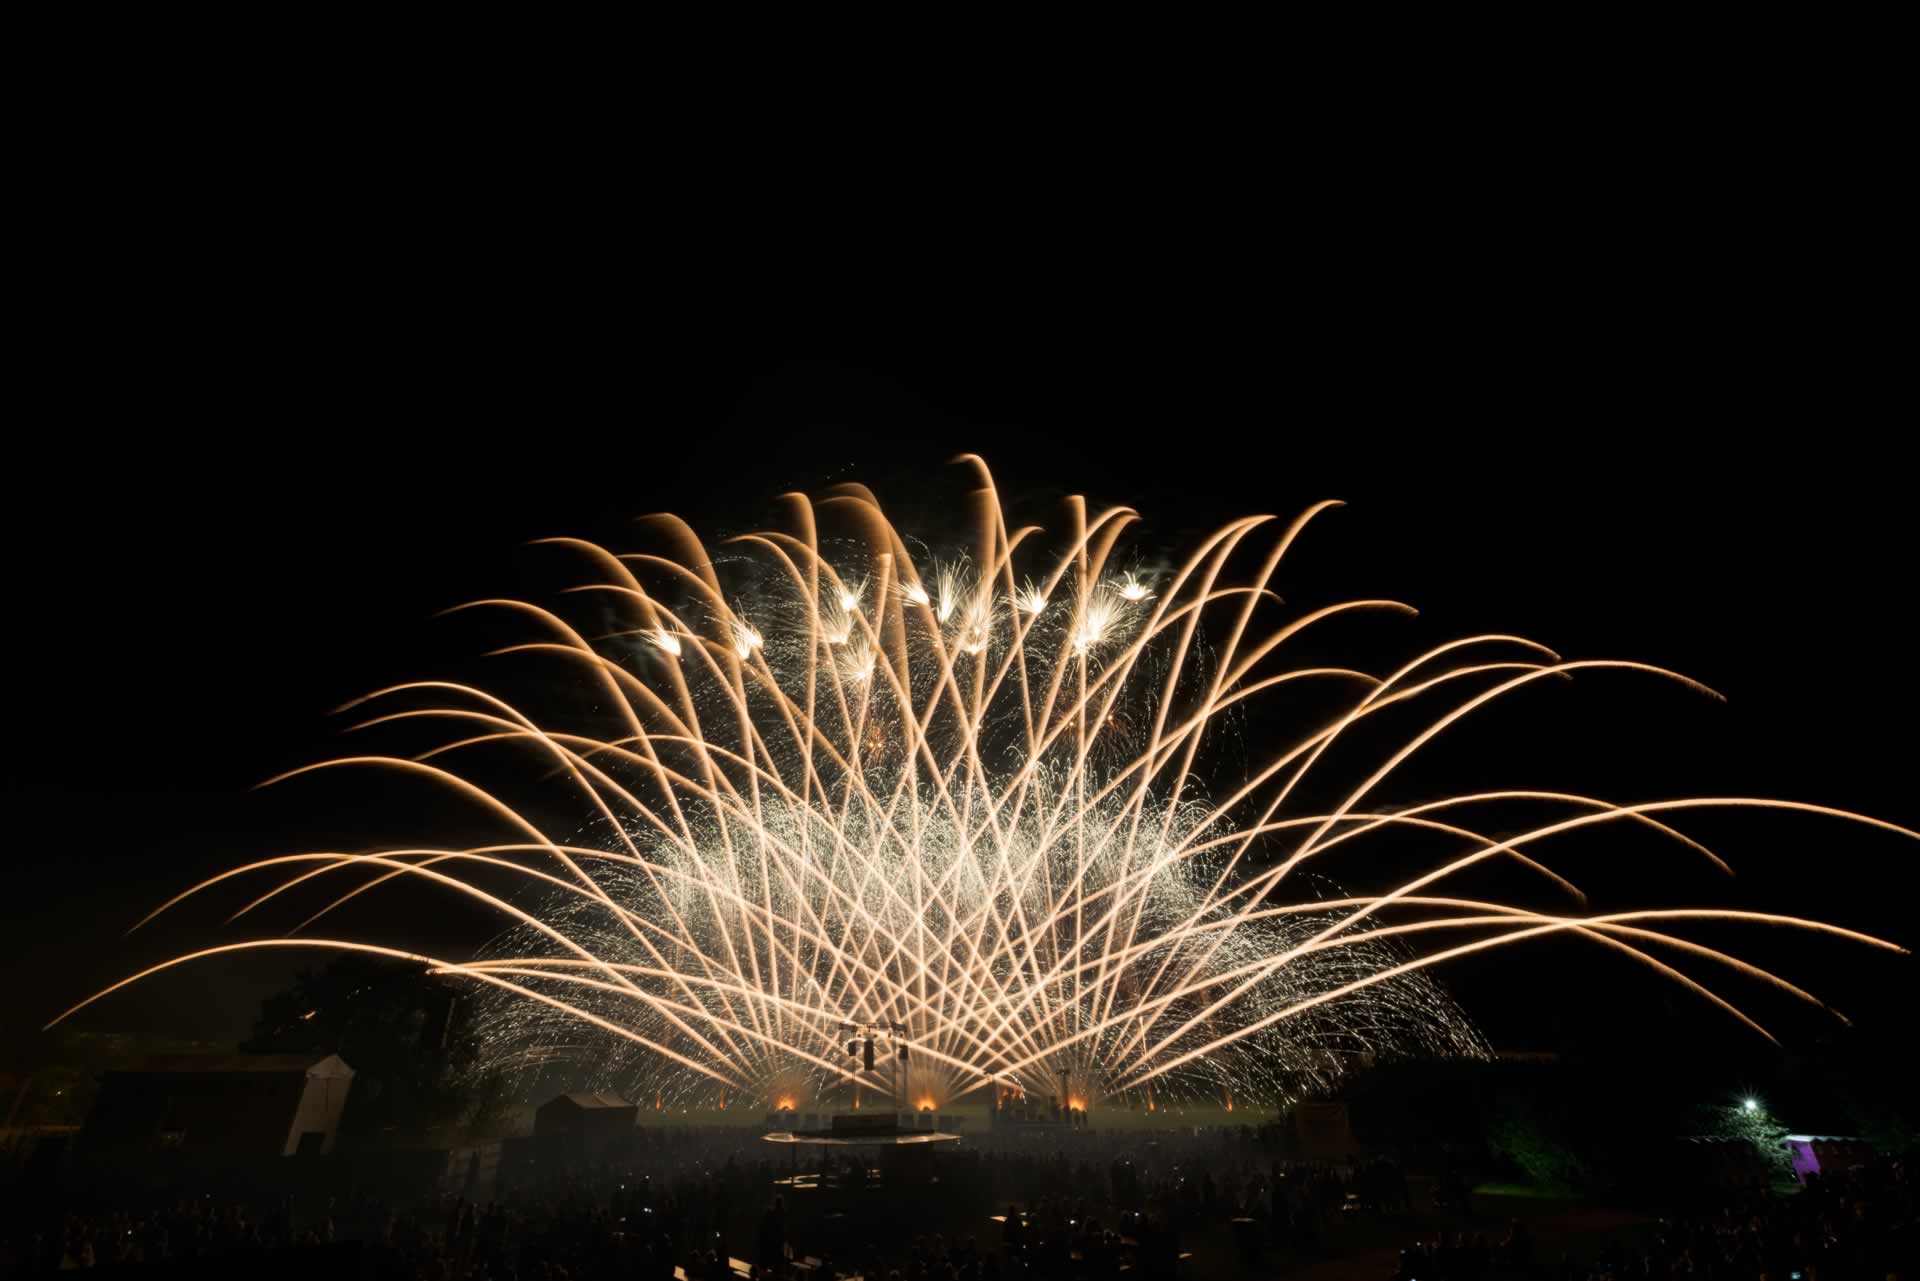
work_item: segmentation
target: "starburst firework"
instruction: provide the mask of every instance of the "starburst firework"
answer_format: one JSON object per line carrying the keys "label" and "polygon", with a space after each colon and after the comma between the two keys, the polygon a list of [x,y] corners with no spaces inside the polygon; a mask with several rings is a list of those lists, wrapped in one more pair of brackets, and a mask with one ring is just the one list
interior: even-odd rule
{"label": "starburst firework", "polygon": [[[617,555],[573,538],[548,541],[583,564],[610,628],[589,638],[560,612],[518,601],[478,602],[523,619],[531,636],[507,651],[566,666],[605,695],[595,723],[559,728],[474,685],[415,681],[356,702],[380,711],[355,728],[420,721],[453,735],[417,756],[357,755],[303,768],[376,767],[452,791],[501,824],[504,840],[481,847],[283,855],[222,873],[164,904],[249,872],[294,873],[242,911],[304,884],[360,877],[315,916],[400,877],[465,896],[501,914],[508,928],[479,958],[461,962],[337,939],[261,939],[208,948],[134,976],[226,950],[319,945],[407,958],[472,981],[488,994],[486,1032],[499,1060],[544,1061],[557,1046],[590,1047],[598,1070],[662,1098],[710,1088],[773,1104],[851,1087],[897,1094],[901,1080],[865,1072],[840,1049],[847,1022],[904,1024],[912,1056],[901,1106],[1009,1089],[1071,1101],[1153,1089],[1282,1098],[1328,1083],[1357,1052],[1480,1053],[1482,1043],[1426,971],[1449,958],[1554,934],[1578,935],[1648,965],[1761,1031],[1750,1016],[1655,952],[1711,962],[1818,1004],[1788,981],[1665,929],[1681,920],[1730,919],[1792,925],[1888,949],[1893,944],[1816,921],[1716,909],[1558,915],[1445,894],[1441,882],[1496,859],[1581,897],[1536,851],[1553,836],[1602,824],[1631,823],[1724,866],[1665,817],[1694,807],[1757,806],[1808,811],[1917,834],[1828,807],[1746,797],[1622,805],[1564,792],[1487,791],[1390,810],[1379,799],[1395,769],[1477,708],[1549,677],[1619,668],[1702,687],[1662,668],[1621,661],[1566,662],[1536,642],[1492,633],[1441,644],[1388,673],[1282,665],[1287,644],[1305,629],[1353,611],[1412,611],[1394,601],[1354,600],[1287,617],[1272,588],[1285,554],[1325,502],[1285,525],[1261,516],[1229,523],[1162,575],[1110,567],[1132,511],[1092,513],[1076,498],[1055,538],[1008,524],[983,463],[965,458],[979,481],[974,526],[944,560],[916,559],[869,491],[848,485],[817,503],[789,495],[786,529],[729,540],[718,559],[675,517],[649,520],[672,554]],[[1202,741],[1235,707],[1293,682],[1340,691],[1340,707],[1215,798],[1203,773]],[[1438,711],[1330,806],[1299,813],[1303,782],[1337,739],[1401,705]],[[562,838],[453,766],[484,751],[510,752],[567,786],[587,824]],[[1381,894],[1349,897],[1318,876],[1329,855],[1352,857],[1373,833],[1411,831],[1442,844],[1432,869]],[[1475,815],[1512,802],[1551,805],[1563,816],[1515,837],[1484,836]],[[536,893],[492,892],[485,877],[508,876]]]}

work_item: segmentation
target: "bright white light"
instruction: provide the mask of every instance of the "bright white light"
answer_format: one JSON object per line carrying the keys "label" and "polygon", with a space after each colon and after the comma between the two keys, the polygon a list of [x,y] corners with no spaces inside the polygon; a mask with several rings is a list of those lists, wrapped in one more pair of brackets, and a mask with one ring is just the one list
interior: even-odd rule
{"label": "bright white light", "polygon": [[841,657],[840,665],[844,680],[855,683],[863,683],[872,675],[876,664],[876,655],[866,643],[862,641],[849,647]]}
{"label": "bright white light", "polygon": [[753,625],[742,618],[736,618],[732,625],[732,630],[735,649],[739,657],[744,660],[750,657],[752,651],[762,646],[764,642],[763,636]]}
{"label": "bright white light", "polygon": [[983,589],[966,605],[956,644],[962,652],[975,655],[985,652],[992,638],[994,611],[992,597]]}
{"label": "bright white light", "polygon": [[1147,586],[1136,574],[1128,573],[1123,577],[1117,590],[1122,599],[1135,603],[1149,599],[1152,595]]}
{"label": "bright white light", "polygon": [[1122,602],[1104,591],[1098,591],[1087,603],[1082,619],[1072,638],[1074,650],[1077,654],[1085,655],[1117,637],[1124,623],[1125,608]]}
{"label": "bright white light", "polygon": [[1758,1101],[1755,1098],[1749,1097],[1744,1100],[1742,1105],[1743,1111],[1749,1114],[1755,1113],[1759,1107]]}
{"label": "bright white light", "polygon": [[941,566],[936,571],[938,595],[937,618],[942,624],[950,621],[967,589],[962,572],[954,566]]}
{"label": "bright white light", "polygon": [[849,598],[849,592],[842,590],[836,598],[822,600],[820,604],[818,634],[821,640],[829,645],[840,645],[848,642],[854,632],[854,608],[843,603]]}
{"label": "bright white light", "polygon": [[655,646],[672,656],[679,656],[682,651],[681,640],[663,625],[655,627],[650,634],[649,638]]}

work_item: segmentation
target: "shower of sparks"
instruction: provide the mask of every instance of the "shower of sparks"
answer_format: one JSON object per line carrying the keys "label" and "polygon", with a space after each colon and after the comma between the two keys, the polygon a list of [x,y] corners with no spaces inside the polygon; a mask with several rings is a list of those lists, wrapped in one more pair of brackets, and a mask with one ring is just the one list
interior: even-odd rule
{"label": "shower of sparks", "polygon": [[[614,624],[591,640],[558,612],[517,600],[476,603],[520,619],[528,639],[503,651],[592,683],[604,696],[588,723],[559,728],[473,685],[424,680],[377,691],[351,706],[377,712],[354,729],[411,722],[450,733],[418,756],[355,754],[301,769],[371,768],[456,795],[498,824],[503,840],[479,847],[290,854],[227,871],[162,906],[248,872],[292,873],[240,912],[310,882],[353,881],[301,925],[401,876],[485,906],[507,927],[481,957],[460,962],[356,942],[288,936],[220,945],[152,967],[81,1003],[196,957],[253,949],[320,946],[411,960],[479,985],[495,1062],[537,1065],[573,1055],[643,1098],[741,1098],[788,1108],[818,1097],[894,1096],[899,1107],[1030,1096],[1162,1106],[1166,1095],[1284,1099],[1328,1084],[1363,1053],[1482,1054],[1483,1043],[1426,973],[1437,962],[1552,934],[1574,934],[1652,968],[1764,1034],[1750,1016],[1657,953],[1721,967],[1819,1005],[1792,983],[1664,928],[1699,919],[1784,924],[1897,951],[1890,943],[1824,923],[1728,909],[1554,914],[1446,894],[1441,882],[1498,859],[1584,906],[1579,890],[1540,860],[1557,834],[1626,822],[1726,869],[1716,855],[1666,822],[1675,812],[1721,805],[1799,810],[1919,834],[1825,806],[1744,797],[1623,805],[1570,793],[1492,790],[1391,809],[1380,798],[1394,772],[1467,714],[1543,680],[1611,668],[1696,684],[1644,663],[1564,660],[1524,638],[1484,633],[1437,646],[1387,674],[1283,664],[1285,645],[1305,629],[1356,611],[1413,612],[1394,601],[1356,599],[1288,617],[1272,589],[1285,555],[1325,502],[1285,525],[1260,516],[1229,523],[1153,582],[1108,567],[1133,512],[1071,502],[1049,554],[1036,527],[1009,528],[984,464],[969,455],[980,516],[951,559],[918,564],[870,491],[845,485],[817,504],[793,494],[786,530],[736,537],[717,560],[677,517],[650,518],[674,554],[617,555],[576,539],[547,540],[591,575],[569,595]],[[1201,740],[1237,704],[1296,681],[1335,692],[1340,708],[1226,787],[1206,780]],[[1402,704],[1428,712],[1422,727],[1308,813],[1295,796],[1330,747],[1358,723]],[[1436,852],[1431,869],[1380,894],[1349,897],[1319,877],[1383,830],[1419,833]],[[517,753],[525,780],[561,780],[585,821],[562,837],[454,766],[483,753]],[[904,1025],[908,1066],[898,1072],[891,1042],[871,1074],[845,1052],[846,1025]],[[1497,840],[1475,816],[1514,803],[1553,808],[1555,821]],[[535,892],[497,894],[502,876]]]}
{"label": "shower of sparks", "polygon": [[764,636],[743,617],[737,617],[731,622],[730,631],[737,656],[744,660],[750,658],[753,650],[758,648],[764,644]]}

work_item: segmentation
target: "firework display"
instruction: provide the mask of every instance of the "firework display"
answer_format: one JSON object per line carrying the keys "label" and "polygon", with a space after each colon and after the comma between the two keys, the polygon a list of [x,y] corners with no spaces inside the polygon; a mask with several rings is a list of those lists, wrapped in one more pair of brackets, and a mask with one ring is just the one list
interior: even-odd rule
{"label": "firework display", "polygon": [[[1049,528],[1011,527],[984,462],[959,460],[974,482],[965,532],[930,552],[907,540],[862,486],[782,499],[781,528],[706,545],[677,517],[649,517],[633,554],[569,538],[547,543],[584,576],[551,606],[495,599],[462,608],[500,612],[526,635],[501,651],[594,694],[565,721],[472,684],[422,680],[377,691],[354,705],[361,731],[438,733],[424,752],[344,756],[302,768],[385,770],[399,786],[446,790],[500,831],[487,845],[287,854],[223,872],[157,909],[242,876],[277,878],[241,910],[317,893],[304,928],[348,901],[396,882],[427,886],[497,914],[504,932],[469,959],[431,958],[396,937],[382,945],[299,934],[212,946],[134,975],[74,1009],[160,969],[228,951],[316,946],[413,960],[474,985],[490,1060],[511,1067],[569,1057],[638,1098],[733,1098],[786,1107],[867,1094],[909,1108],[1027,1095],[1071,1106],[1199,1095],[1285,1100],[1328,1085],[1364,1055],[1485,1053],[1480,1037],[1429,973],[1448,958],[1568,934],[1650,967],[1763,1034],[1763,1028],[1706,980],[1727,973],[1820,1003],[1780,977],[1672,930],[1703,919],[1788,925],[1893,950],[1883,939],[1788,916],[1708,908],[1595,913],[1550,859],[1558,835],[1623,823],[1723,868],[1718,856],[1673,825],[1686,810],[1727,805],[1800,810],[1916,835],[1889,823],[1817,805],[1734,796],[1621,805],[1574,793],[1498,789],[1395,805],[1396,770],[1480,708],[1544,680],[1617,668],[1707,691],[1680,675],[1631,661],[1570,661],[1515,635],[1468,635],[1381,672],[1287,664],[1290,642],[1329,620],[1362,611],[1412,612],[1395,601],[1361,599],[1295,612],[1275,594],[1284,559],[1326,502],[1287,522],[1264,516],[1233,521],[1163,567],[1141,562],[1125,537],[1136,513],[1069,500]],[[1211,767],[1223,728],[1258,705],[1308,689],[1335,710],[1285,734],[1262,725],[1258,758],[1229,777]],[[1379,840],[1419,838],[1427,868],[1384,892],[1356,896],[1338,888]],[[1490,862],[1563,898],[1573,910],[1551,913],[1461,895],[1451,882]],[[847,1053],[848,1025],[901,1027],[878,1069]],[[465,763],[505,757],[541,801],[532,806]],[[1355,771],[1348,748],[1412,717],[1413,727]],[[1487,835],[1488,815],[1553,812],[1520,835]]]}

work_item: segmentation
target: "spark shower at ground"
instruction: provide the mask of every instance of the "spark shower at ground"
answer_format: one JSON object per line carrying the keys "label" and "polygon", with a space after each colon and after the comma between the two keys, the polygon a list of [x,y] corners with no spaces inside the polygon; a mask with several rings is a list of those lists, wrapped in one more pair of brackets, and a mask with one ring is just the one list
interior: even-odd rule
{"label": "spark shower at ground", "polygon": [[[967,455],[967,532],[930,552],[907,540],[864,486],[780,498],[780,528],[706,544],[680,519],[662,514],[640,521],[641,552],[619,554],[574,538],[544,540],[577,576],[555,602],[475,601],[525,632],[495,660],[535,666],[552,686],[595,694],[566,724],[476,685],[427,679],[378,690],[348,708],[369,735],[431,728],[437,740],[417,753],[344,755],[290,773],[356,769],[454,797],[500,833],[486,845],[294,853],[250,863],[193,886],[158,910],[237,878],[274,878],[239,914],[316,892],[318,907],[290,935],[219,944],[141,971],[74,1009],[164,968],[227,952],[310,946],[410,960],[475,986],[490,1062],[527,1068],[570,1056],[635,1095],[782,1104],[892,1095],[902,1109],[1023,1095],[1075,1106],[1199,1096],[1286,1099],[1329,1084],[1361,1054],[1483,1054],[1483,1042],[1429,973],[1445,960],[1556,935],[1577,937],[1657,972],[1765,1036],[1764,1028],[1705,979],[1737,978],[1819,1005],[1818,998],[1755,965],[1671,931],[1694,921],[1751,921],[1895,946],[1833,924],[1713,908],[1588,913],[1582,892],[1551,864],[1556,836],[1606,825],[1626,825],[1725,870],[1718,856],[1680,829],[1688,811],[1722,806],[1800,810],[1916,836],[1889,823],[1814,804],[1732,796],[1624,804],[1572,793],[1504,788],[1392,805],[1393,785],[1408,759],[1443,750],[1451,726],[1541,682],[1609,669],[1711,692],[1675,672],[1628,661],[1572,661],[1517,635],[1473,634],[1414,655],[1392,671],[1288,665],[1289,642],[1351,614],[1412,614],[1398,601],[1363,599],[1292,611],[1277,593],[1288,555],[1332,501],[1296,516],[1236,519],[1164,564],[1129,549],[1135,512],[1067,500],[1048,529],[1011,526],[985,463]],[[503,933],[468,960],[427,957],[400,935],[380,945],[301,933],[341,904],[404,878],[496,913]],[[1310,689],[1336,702],[1228,780],[1214,768],[1217,741],[1252,703]],[[1350,896],[1327,877],[1365,866],[1370,843],[1410,832],[1425,842],[1427,869],[1380,893]],[[1461,895],[1449,882],[1489,862],[1554,892],[1571,910],[1551,913]],[[843,1047],[848,1023],[904,1026],[907,1071],[867,1071]],[[505,756],[527,789],[565,789],[566,831],[464,765]],[[1411,715],[1413,726],[1334,786],[1327,805],[1326,758]],[[1518,835],[1486,835],[1492,820],[1519,810],[1556,816]]]}

